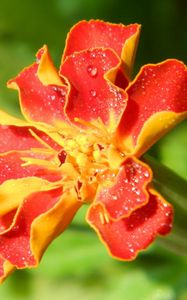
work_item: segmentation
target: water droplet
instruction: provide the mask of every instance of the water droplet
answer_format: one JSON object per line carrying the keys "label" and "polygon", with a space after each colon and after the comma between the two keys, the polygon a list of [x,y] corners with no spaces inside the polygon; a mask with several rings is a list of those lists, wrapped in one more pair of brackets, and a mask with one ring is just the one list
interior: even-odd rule
{"label": "water droplet", "polygon": [[55,100],[55,95],[52,95],[51,98],[51,100]]}
{"label": "water droplet", "polygon": [[87,67],[87,70],[88,74],[92,77],[96,77],[98,73],[98,71],[97,67],[95,67],[90,65]]}
{"label": "water droplet", "polygon": [[166,217],[170,216],[170,212],[166,212],[165,215]]}
{"label": "water droplet", "polygon": [[124,211],[128,211],[130,209],[126,206],[123,206]]}
{"label": "water droplet", "polygon": [[113,196],[112,197],[113,200],[117,200],[117,196],[115,195]]}
{"label": "water droplet", "polygon": [[140,190],[135,187],[132,187],[132,191],[137,195],[141,195],[139,194],[141,193]]}
{"label": "water droplet", "polygon": [[144,177],[148,178],[149,177],[149,173],[150,172],[146,171],[143,173]]}
{"label": "water droplet", "polygon": [[94,58],[96,57],[96,53],[95,52],[91,52],[90,55],[93,59]]}
{"label": "water droplet", "polygon": [[92,89],[91,91],[90,89],[90,95],[94,97],[96,97],[97,93],[96,91]]}
{"label": "water droplet", "polygon": [[138,174],[141,174],[142,173],[142,169],[140,168],[138,168],[137,171]]}
{"label": "water droplet", "polygon": [[60,94],[60,96],[64,97],[66,94],[66,90],[64,88],[56,86],[53,86],[52,89],[56,92]]}

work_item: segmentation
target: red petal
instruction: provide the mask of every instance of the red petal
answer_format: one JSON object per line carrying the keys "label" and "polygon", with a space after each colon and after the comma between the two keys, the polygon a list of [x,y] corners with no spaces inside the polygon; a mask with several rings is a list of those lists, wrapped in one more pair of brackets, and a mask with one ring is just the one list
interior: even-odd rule
{"label": "red petal", "polygon": [[132,153],[135,147],[139,148],[140,153],[144,152],[158,139],[177,123],[187,115],[187,72],[184,64],[176,60],[168,60],[164,62],[156,65],[148,65],[142,68],[138,75],[127,91],[129,98],[127,107],[122,118],[118,129],[119,139],[123,144],[124,148],[132,144],[130,153]]}
{"label": "red petal", "polygon": [[123,90],[119,89],[106,78],[112,75],[111,71],[106,77],[105,73],[118,65],[119,61],[118,57],[109,49],[104,50],[102,49],[93,49],[91,50],[86,50],[68,57],[62,66],[60,71],[62,75],[69,79],[71,89],[67,105],[66,112],[72,122],[75,118],[79,118],[88,121],[99,118],[100,117],[105,124],[109,124],[110,118],[118,119],[122,113],[126,105],[126,95]]}
{"label": "red petal", "polygon": [[110,187],[102,187],[97,194],[96,198],[96,202],[101,202],[105,207],[108,213],[112,219],[118,220],[123,218],[129,215],[136,209],[144,205],[148,202],[149,196],[147,190],[147,184],[151,181],[152,175],[150,168],[145,164],[135,158],[131,157],[126,159],[121,167],[114,184]]}
{"label": "red petal", "polygon": [[127,76],[124,75],[124,71],[122,69],[118,69],[117,72],[116,76],[114,81],[115,85],[125,90],[127,87],[129,83],[129,79],[128,81]]}
{"label": "red petal", "polygon": [[19,90],[20,98],[20,102],[23,113],[27,119],[37,121],[48,123],[53,123],[58,120],[63,120],[67,117],[64,116],[63,109],[65,103],[65,99],[67,91],[67,87],[63,84],[61,80],[58,76],[50,57],[48,52],[47,47],[43,47],[37,54],[37,62],[30,66],[26,68],[15,78],[9,81],[8,84],[9,87]]}
{"label": "red petal", "polygon": [[29,130],[32,130],[38,137],[49,145],[49,146],[58,151],[60,151],[61,147],[56,144],[51,138],[44,133],[38,130],[33,127],[25,127],[27,126],[21,127],[10,125],[0,125],[0,153],[2,153],[15,150],[28,150],[32,148],[46,148],[39,141],[34,138]]}
{"label": "red petal", "polygon": [[109,217],[101,204],[97,203],[91,206],[88,212],[87,219],[89,223],[97,233],[102,242],[104,243],[111,255],[118,259],[125,260],[131,260],[135,258],[140,250],[147,248],[150,244],[156,237],[159,233],[160,234],[164,235],[170,232],[171,228],[172,218],[172,207],[166,202],[156,193],[150,195],[149,203],[135,211],[127,218],[117,221],[113,221],[109,219]]}
{"label": "red petal", "polygon": [[30,237],[31,225],[34,220],[39,216],[47,211],[54,206],[59,199],[62,193],[62,189],[58,188],[50,191],[43,191],[35,193],[28,197],[24,202],[19,210],[17,214],[16,219],[10,228],[5,232],[0,234],[0,252],[3,257],[8,260],[17,267],[21,268],[27,265],[32,266],[36,264],[35,259],[31,252],[30,245]]}
{"label": "red petal", "polygon": [[15,215],[16,211],[15,209],[11,211],[4,215],[0,217],[0,232],[2,232],[6,230],[11,224]]}
{"label": "red petal", "polygon": [[120,57],[124,45],[127,40],[131,37],[136,34],[139,29],[139,24],[134,24],[126,26],[119,24],[112,24],[102,21],[96,20],[92,20],[88,22],[86,21],[82,21],[75,25],[71,30],[67,38],[65,52],[63,57],[64,59],[75,52],[78,52],[85,49],[101,47],[106,48],[110,48],[114,50]]}
{"label": "red petal", "polygon": [[50,157],[46,155],[40,156],[42,155],[37,154],[33,154],[26,152],[11,152],[0,156],[0,184],[9,179],[14,179],[28,177],[34,176],[42,178],[51,181],[56,181],[61,179],[63,177],[58,169],[54,170],[50,170],[50,169],[46,167],[46,168],[38,165],[34,165],[22,166],[24,162],[21,158],[27,157],[38,158],[42,158],[48,160]]}

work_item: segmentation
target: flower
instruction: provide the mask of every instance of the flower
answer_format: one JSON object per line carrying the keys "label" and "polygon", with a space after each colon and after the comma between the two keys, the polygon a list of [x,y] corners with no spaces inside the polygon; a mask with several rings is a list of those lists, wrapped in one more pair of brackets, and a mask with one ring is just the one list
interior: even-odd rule
{"label": "flower", "polygon": [[155,239],[157,235],[167,235],[172,228],[173,208],[152,186],[152,173],[150,167],[139,159],[146,150],[171,128],[187,116],[187,74],[185,65],[178,60],[170,59],[158,64],[147,65],[142,68],[134,80],[130,79],[140,30],[140,26],[136,24],[126,26],[91,20],[90,22],[82,21],[75,25],[68,35],[59,73],[55,69],[46,46],[40,49],[35,63],[25,69],[16,77],[8,82],[8,86],[19,91],[20,105],[25,121],[10,116],[4,112],[0,112],[0,139],[1,143],[0,166],[0,273],[2,282],[15,268],[36,267],[50,242],[66,228],[79,208],[84,204],[89,204],[86,220],[96,232],[112,256],[122,260],[132,260]]}

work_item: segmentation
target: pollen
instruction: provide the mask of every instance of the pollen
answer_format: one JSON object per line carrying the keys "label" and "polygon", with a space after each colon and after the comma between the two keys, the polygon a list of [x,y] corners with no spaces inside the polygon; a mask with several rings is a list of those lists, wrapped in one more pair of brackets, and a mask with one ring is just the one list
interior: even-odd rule
{"label": "pollen", "polygon": [[80,168],[80,169],[84,169],[88,167],[89,162],[88,158],[86,154],[80,152],[77,156],[76,161]]}
{"label": "pollen", "polygon": [[70,139],[66,141],[65,147],[66,151],[71,151],[79,147],[75,140],[74,139]]}
{"label": "pollen", "polygon": [[100,162],[102,158],[101,156],[101,152],[98,150],[94,150],[93,153],[93,157],[96,162]]}
{"label": "pollen", "polygon": [[88,136],[88,135],[81,134],[79,135],[75,138],[77,143],[78,143],[79,147],[81,152],[85,153],[89,153],[91,150],[92,146],[94,142],[93,138]]}

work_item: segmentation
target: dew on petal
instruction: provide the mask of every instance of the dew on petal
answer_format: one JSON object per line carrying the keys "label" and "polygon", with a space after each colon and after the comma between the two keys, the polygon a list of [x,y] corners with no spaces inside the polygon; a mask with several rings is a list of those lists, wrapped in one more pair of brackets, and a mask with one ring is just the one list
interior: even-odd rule
{"label": "dew on petal", "polygon": [[143,173],[144,177],[148,178],[150,175],[148,171],[146,171]]}
{"label": "dew on petal", "polygon": [[94,97],[98,96],[97,95],[97,94],[96,90],[91,89],[90,91],[90,95]]}
{"label": "dew on petal", "polygon": [[96,53],[95,52],[91,52],[90,55],[93,59],[94,58],[96,57]]}
{"label": "dew on petal", "polygon": [[97,67],[95,67],[91,65],[90,64],[87,68],[87,70],[88,74],[92,77],[96,77],[98,73],[98,71]]}
{"label": "dew on petal", "polygon": [[141,199],[140,198],[136,198],[137,203],[138,202],[141,202]]}
{"label": "dew on petal", "polygon": [[132,248],[131,248],[128,250],[132,253],[134,253],[136,251]]}
{"label": "dew on petal", "polygon": [[55,98],[55,95],[52,95],[51,98],[51,100],[55,100],[56,96]]}

